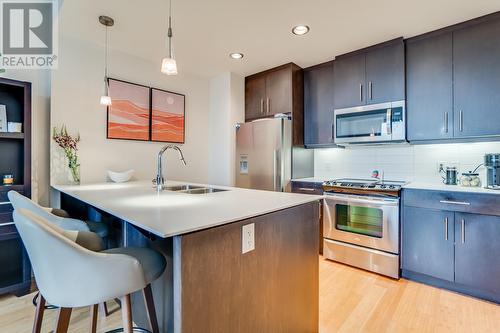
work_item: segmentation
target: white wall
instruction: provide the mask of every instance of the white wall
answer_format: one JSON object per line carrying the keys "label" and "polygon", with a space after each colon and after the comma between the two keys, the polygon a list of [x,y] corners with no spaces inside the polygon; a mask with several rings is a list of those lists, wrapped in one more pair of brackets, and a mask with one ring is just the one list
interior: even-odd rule
{"label": "white wall", "polygon": [[2,77],[23,81],[27,81],[32,83],[32,176],[32,198],[43,205],[47,205],[49,201],[49,148],[50,132],[49,128],[50,108],[50,71],[46,70],[6,70],[6,72],[1,74]]}
{"label": "white wall", "polygon": [[[81,182],[85,183],[105,181],[107,169],[118,170],[135,169],[137,179],[154,179],[156,168],[156,155],[164,143],[159,143],[106,139],[106,109],[98,104],[103,87],[103,70],[104,62],[102,45],[86,43],[62,34],[59,45],[59,68],[53,71],[52,81],[51,126],[59,126],[64,123],[70,132],[79,132],[82,140],[80,144]],[[181,93],[186,95],[186,142],[182,147],[188,166],[184,167],[179,161],[176,153],[167,152],[165,174],[167,179],[186,180],[205,183],[208,179],[209,143],[209,80],[186,74],[179,68],[180,74],[176,76],[166,76],[160,73],[160,59],[154,63],[122,53],[110,51],[109,76],[115,78]],[[67,169],[61,151],[52,142],[51,149],[51,183],[67,183]],[[61,20],[60,31],[64,31],[64,24],[68,20]]]}
{"label": "white wall", "polygon": [[211,152],[210,156],[209,181],[211,184],[224,185],[234,185],[235,155],[235,127],[236,123],[244,121],[244,78],[232,73],[226,72],[214,78],[210,82],[210,141]]}
{"label": "white wall", "polygon": [[[385,171],[385,179],[430,182],[439,182],[441,178],[437,171],[438,163],[444,162],[458,166],[460,173],[472,170],[478,165],[483,163],[484,153],[500,153],[500,142],[479,142],[477,143],[464,143],[400,146],[377,146],[348,149],[341,149],[335,148],[315,150],[315,177],[322,179],[330,179],[346,177],[369,178],[372,170]],[[483,184],[485,180],[485,170],[482,166],[479,171]]]}

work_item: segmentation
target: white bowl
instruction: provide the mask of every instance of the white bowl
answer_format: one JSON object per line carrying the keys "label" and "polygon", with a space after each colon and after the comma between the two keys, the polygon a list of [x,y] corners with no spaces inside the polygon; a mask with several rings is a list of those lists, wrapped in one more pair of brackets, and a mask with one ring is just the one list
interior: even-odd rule
{"label": "white bowl", "polygon": [[132,169],[127,171],[121,172],[116,172],[109,170],[107,172],[108,176],[113,182],[117,183],[121,183],[126,182],[130,180],[134,173],[134,170]]}

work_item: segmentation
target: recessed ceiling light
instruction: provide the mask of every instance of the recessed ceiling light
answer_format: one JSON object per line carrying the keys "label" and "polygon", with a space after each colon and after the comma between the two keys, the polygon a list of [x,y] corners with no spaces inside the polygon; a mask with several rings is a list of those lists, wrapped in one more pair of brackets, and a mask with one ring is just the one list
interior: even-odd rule
{"label": "recessed ceiling light", "polygon": [[308,33],[310,29],[307,25],[298,25],[294,27],[293,26],[292,32],[293,34],[298,35],[304,35]]}
{"label": "recessed ceiling light", "polygon": [[236,52],[237,53],[230,53],[229,57],[230,56],[233,59],[242,59],[244,56],[244,54]]}

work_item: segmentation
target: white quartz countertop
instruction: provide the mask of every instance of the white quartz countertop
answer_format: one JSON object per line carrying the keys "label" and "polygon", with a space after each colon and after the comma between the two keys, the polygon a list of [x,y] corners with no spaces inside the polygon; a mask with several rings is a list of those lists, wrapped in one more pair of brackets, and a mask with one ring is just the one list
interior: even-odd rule
{"label": "white quartz countertop", "polygon": [[476,193],[495,194],[500,195],[500,190],[486,189],[482,187],[466,187],[458,185],[446,185],[441,183],[437,183],[423,182],[414,181],[407,184],[403,186],[403,188],[412,189],[436,190],[445,191],[461,192],[470,193]]}
{"label": "white quartz countertop", "polygon": [[[191,194],[169,191],[163,191],[159,193],[152,187],[151,182],[143,181],[135,181],[121,184],[109,183],[103,183],[83,185],[53,185],[52,187],[57,190],[91,205],[147,231],[164,238],[183,234],[249,218],[319,200],[322,196],[254,190],[220,186],[210,186],[216,188],[227,189],[227,191],[204,194]],[[167,186],[183,184],[188,182],[167,182]],[[201,184],[188,183],[194,185],[205,185]]]}
{"label": "white quartz countertop", "polygon": [[307,182],[318,183],[322,183],[326,180],[322,179],[313,177],[309,177],[307,178],[300,178],[290,180],[293,182]]}

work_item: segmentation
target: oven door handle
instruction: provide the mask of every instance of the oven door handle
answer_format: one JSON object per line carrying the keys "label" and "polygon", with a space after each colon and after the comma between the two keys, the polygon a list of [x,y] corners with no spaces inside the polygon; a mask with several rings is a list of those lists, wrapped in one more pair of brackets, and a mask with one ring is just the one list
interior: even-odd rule
{"label": "oven door handle", "polygon": [[348,197],[340,195],[330,194],[325,195],[325,200],[329,200],[333,201],[342,202],[349,204],[356,204],[356,203],[373,205],[380,206],[399,206],[399,199],[388,199],[370,198],[366,198]]}

